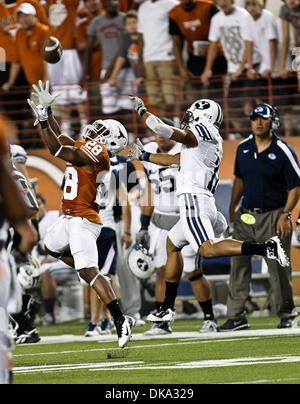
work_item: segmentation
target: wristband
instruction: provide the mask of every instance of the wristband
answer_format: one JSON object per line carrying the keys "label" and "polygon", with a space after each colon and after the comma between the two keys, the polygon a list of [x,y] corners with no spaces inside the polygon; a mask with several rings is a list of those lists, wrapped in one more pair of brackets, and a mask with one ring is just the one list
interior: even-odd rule
{"label": "wristband", "polygon": [[52,110],[50,105],[47,109],[47,112],[48,116],[52,115]]}
{"label": "wristband", "polygon": [[286,219],[291,220],[292,215],[291,212],[282,212],[282,214],[283,214],[288,218]]}
{"label": "wristband", "polygon": [[142,214],[141,217],[140,222],[141,220],[141,226],[143,230],[147,230],[149,226],[151,218],[151,216],[149,216]]}
{"label": "wristband", "polygon": [[48,121],[41,121],[39,122],[40,124],[42,129],[47,129],[49,125],[48,126]]}
{"label": "wristband", "polygon": [[143,108],[139,113],[140,117],[142,117],[147,111],[147,109]]}
{"label": "wristband", "polygon": [[124,232],[125,235],[131,236],[131,233],[129,232]]}
{"label": "wristband", "polygon": [[146,152],[144,154],[143,161],[150,162],[150,159],[149,161],[151,154],[152,153]]}

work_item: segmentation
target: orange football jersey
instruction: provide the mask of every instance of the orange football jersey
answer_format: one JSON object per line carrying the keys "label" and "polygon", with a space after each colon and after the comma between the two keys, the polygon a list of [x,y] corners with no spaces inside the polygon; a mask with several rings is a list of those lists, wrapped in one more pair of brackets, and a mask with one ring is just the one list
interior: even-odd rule
{"label": "orange football jersey", "polygon": [[193,52],[193,45],[195,41],[208,41],[208,38],[211,20],[211,10],[213,3],[211,0],[197,0],[194,8],[190,11],[184,11],[181,4],[176,5],[169,13],[170,18],[176,23],[182,35],[187,42],[188,48],[188,52],[192,54]]}
{"label": "orange football jersey", "polygon": [[2,157],[7,154],[9,149],[9,145],[6,133],[7,133],[8,129],[6,124],[4,120],[5,119],[0,116],[0,159],[4,158]]}
{"label": "orange football jersey", "polygon": [[50,35],[54,36],[60,40],[62,46],[64,50],[76,48],[76,28],[77,12],[80,0],[46,0],[46,2],[48,9],[50,25]]}
{"label": "orange football jersey", "polygon": [[101,221],[98,213],[100,208],[96,201],[97,193],[99,185],[102,183],[102,177],[105,171],[108,171],[110,167],[110,161],[108,153],[104,146],[101,143],[94,140],[84,140],[82,139],[75,142],[74,146],[79,149],[88,156],[93,164],[93,170],[91,171],[84,167],[78,167],[68,162],[65,175],[65,182],[63,199],[62,204],[63,213],[67,215],[85,218],[94,223],[101,223]]}

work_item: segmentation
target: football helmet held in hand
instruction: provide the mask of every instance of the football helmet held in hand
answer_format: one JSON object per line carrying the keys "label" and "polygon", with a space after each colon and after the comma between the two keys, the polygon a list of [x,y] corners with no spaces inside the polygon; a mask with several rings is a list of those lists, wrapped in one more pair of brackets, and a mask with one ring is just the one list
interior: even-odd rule
{"label": "football helmet held in hand", "polygon": [[148,279],[152,274],[155,270],[155,265],[152,256],[149,254],[147,249],[140,247],[135,244],[131,249],[128,255],[127,261],[130,269],[135,276],[139,279]]}
{"label": "football helmet held in hand", "polygon": [[20,266],[18,272],[18,279],[20,283],[24,290],[27,290],[35,288],[39,286],[40,282],[41,270],[39,262],[34,258],[30,256],[28,262],[24,265]]}

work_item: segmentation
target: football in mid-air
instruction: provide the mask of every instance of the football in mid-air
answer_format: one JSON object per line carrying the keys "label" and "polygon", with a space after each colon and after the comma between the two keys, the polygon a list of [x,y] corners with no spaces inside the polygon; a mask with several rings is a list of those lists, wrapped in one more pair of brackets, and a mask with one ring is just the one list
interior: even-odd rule
{"label": "football in mid-air", "polygon": [[48,63],[54,64],[58,62],[61,59],[63,51],[60,41],[55,37],[51,36],[44,41],[42,46],[41,53],[44,60]]}

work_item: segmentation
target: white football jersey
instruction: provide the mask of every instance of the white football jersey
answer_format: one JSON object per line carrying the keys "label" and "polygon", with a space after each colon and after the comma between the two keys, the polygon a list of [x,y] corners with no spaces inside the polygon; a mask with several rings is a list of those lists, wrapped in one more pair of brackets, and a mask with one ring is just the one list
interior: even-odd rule
{"label": "white football jersey", "polygon": [[180,166],[177,179],[177,196],[187,193],[192,194],[205,194],[211,196],[213,195],[217,187],[219,180],[219,167],[223,154],[222,139],[217,128],[211,124],[198,122],[190,125],[190,129],[196,137],[198,141],[198,146],[193,148],[183,145],[181,151]]}
{"label": "white football jersey", "polygon": [[96,201],[100,206],[99,215],[104,227],[109,227],[115,230],[115,224],[113,208],[115,206],[116,198],[116,178],[112,171],[114,167],[110,166],[109,172],[104,175],[103,179],[103,183],[101,187],[101,199]]}
{"label": "white football jersey", "polygon": [[[143,162],[145,170],[148,176],[149,181],[151,184],[153,192],[153,196],[154,212],[160,214],[179,215],[179,207],[178,200],[176,196],[177,179],[178,171],[178,166],[170,166],[168,167],[156,165],[148,162]],[[144,147],[145,151],[152,153],[158,153],[158,144],[155,142],[151,142]],[[168,153],[169,154],[174,155],[181,152],[181,145],[177,142]]]}

